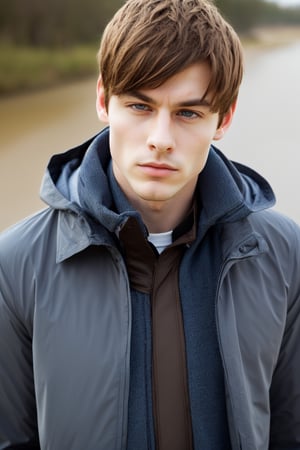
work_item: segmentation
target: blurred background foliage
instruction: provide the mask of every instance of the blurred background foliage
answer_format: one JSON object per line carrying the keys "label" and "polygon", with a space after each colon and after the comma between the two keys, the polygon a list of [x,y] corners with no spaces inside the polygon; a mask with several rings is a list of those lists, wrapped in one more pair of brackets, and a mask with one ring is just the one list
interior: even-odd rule
{"label": "blurred background foliage", "polygon": [[[82,77],[97,71],[96,54],[102,32],[108,20],[119,7],[123,4],[123,0],[0,0],[0,95],[10,94],[21,90],[44,86],[72,78]],[[249,34],[254,27],[269,25],[300,25],[300,8],[283,8],[267,0],[213,0],[219,9],[240,34]]]}
{"label": "blurred background foliage", "polygon": [[[38,47],[42,46],[53,47],[87,43],[98,41],[105,25],[114,12],[125,2],[120,0],[9,0],[0,0],[0,40],[10,43]],[[240,31],[246,31],[254,25],[283,23],[288,24],[300,24],[300,8],[283,8],[274,3],[264,0],[214,0],[215,3],[230,22]]]}
{"label": "blurred background foliage", "polygon": [[105,25],[114,12],[120,7],[123,1],[118,0],[26,0],[1,0],[0,33],[0,39],[10,43],[22,45],[27,45],[35,47],[46,46],[50,47],[57,46],[67,46],[79,43],[87,43],[94,42],[98,40]]}

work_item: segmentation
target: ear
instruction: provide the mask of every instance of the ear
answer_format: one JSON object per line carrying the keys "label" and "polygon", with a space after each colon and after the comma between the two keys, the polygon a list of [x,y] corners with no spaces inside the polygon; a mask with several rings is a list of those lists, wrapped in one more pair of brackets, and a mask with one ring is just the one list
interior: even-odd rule
{"label": "ear", "polygon": [[235,101],[231,106],[229,110],[224,116],[222,122],[217,129],[213,138],[213,140],[218,140],[222,139],[225,133],[231,125],[234,114],[236,109],[237,101]]}
{"label": "ear", "polygon": [[97,91],[96,108],[97,114],[100,121],[106,124],[109,122],[108,113],[105,103],[105,99],[104,90],[102,79],[100,74],[97,83]]}

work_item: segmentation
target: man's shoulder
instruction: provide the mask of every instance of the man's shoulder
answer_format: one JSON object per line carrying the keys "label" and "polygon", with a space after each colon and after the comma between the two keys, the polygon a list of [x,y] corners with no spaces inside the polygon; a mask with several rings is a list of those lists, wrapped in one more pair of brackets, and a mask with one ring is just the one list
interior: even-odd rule
{"label": "man's shoulder", "polygon": [[286,237],[288,239],[300,239],[300,226],[293,219],[278,211],[272,208],[251,214],[250,213],[249,220],[253,227],[264,235],[271,236],[277,236],[281,235]]}
{"label": "man's shoulder", "polygon": [[300,265],[300,227],[293,219],[275,210],[271,209],[252,214],[249,216],[249,220],[252,225],[254,230],[261,235],[267,244],[269,250],[267,253],[277,265],[281,267],[285,272],[291,274],[292,272],[299,271]]}
{"label": "man's shoulder", "polygon": [[49,239],[50,235],[55,231],[56,212],[50,208],[46,208],[19,221],[0,233],[0,262],[3,260],[15,258],[23,254],[31,252],[34,247],[43,240],[45,242]]}

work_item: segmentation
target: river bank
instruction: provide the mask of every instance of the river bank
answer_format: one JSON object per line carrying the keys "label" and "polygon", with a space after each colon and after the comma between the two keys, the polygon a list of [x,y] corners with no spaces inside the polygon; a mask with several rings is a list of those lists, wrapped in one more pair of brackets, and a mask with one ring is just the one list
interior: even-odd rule
{"label": "river bank", "polygon": [[31,91],[35,91],[91,76],[97,73],[97,64],[96,59],[97,45],[75,46],[61,49],[55,48],[35,48],[0,44],[0,96],[2,97]]}
{"label": "river bank", "polygon": [[254,28],[248,36],[243,36],[242,39],[243,44],[247,49],[252,48],[264,48],[274,46],[286,45],[290,43],[295,41],[300,40],[300,26],[281,26],[271,26]]}
{"label": "river bank", "polygon": [[[65,48],[60,49],[56,48],[35,48],[6,45],[0,43],[0,97],[5,97],[39,90],[68,83],[96,75],[98,68],[96,57],[98,44]],[[276,26],[253,29],[249,34],[241,35],[241,39],[248,53],[260,51],[271,46],[285,45],[300,38],[300,26]]]}

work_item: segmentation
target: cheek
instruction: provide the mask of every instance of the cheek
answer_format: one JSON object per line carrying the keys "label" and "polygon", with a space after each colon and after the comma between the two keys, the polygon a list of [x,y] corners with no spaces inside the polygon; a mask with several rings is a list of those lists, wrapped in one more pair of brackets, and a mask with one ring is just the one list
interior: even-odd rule
{"label": "cheek", "polygon": [[129,160],[135,158],[141,151],[145,146],[146,140],[145,133],[142,128],[142,127],[132,123],[126,119],[126,114],[123,120],[121,116],[117,118],[113,118],[110,123],[110,148],[112,156],[117,154],[119,158],[121,157],[125,158]]}
{"label": "cheek", "polygon": [[202,151],[198,148],[196,152],[194,153],[192,157],[187,160],[187,165],[189,173],[189,176],[193,176],[191,177],[197,176],[201,173],[205,166],[207,161],[208,155],[208,150]]}
{"label": "cheek", "polygon": [[112,154],[116,152],[123,144],[126,140],[126,136],[127,128],[125,123],[122,119],[122,117],[116,116],[111,119],[109,123],[110,129],[110,146],[111,152]]}
{"label": "cheek", "polygon": [[122,125],[118,128],[113,127],[113,131],[110,132],[110,151],[112,159],[117,163],[119,167],[123,167],[124,169],[130,165],[134,157],[134,137],[132,131]]}
{"label": "cheek", "polygon": [[109,124],[110,126],[110,131],[116,141],[124,141],[124,143],[134,140],[135,136],[137,139],[138,131],[141,129],[136,124],[132,122],[126,113],[119,113],[112,116]]}

